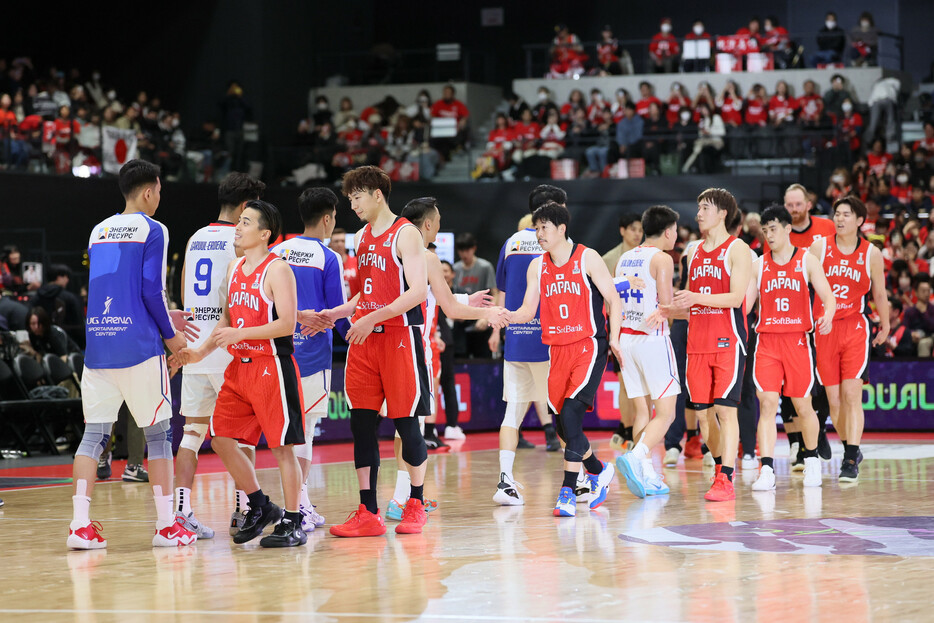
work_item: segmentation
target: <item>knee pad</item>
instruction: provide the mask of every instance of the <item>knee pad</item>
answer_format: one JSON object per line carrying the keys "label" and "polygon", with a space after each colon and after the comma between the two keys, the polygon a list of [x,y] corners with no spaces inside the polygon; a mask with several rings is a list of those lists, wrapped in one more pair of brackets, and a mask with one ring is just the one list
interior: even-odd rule
{"label": "knee pad", "polygon": [[183,428],[184,433],[179,448],[184,448],[193,451],[196,455],[200,450],[209,428],[208,424],[195,423],[193,424],[186,424]]}
{"label": "knee pad", "polygon": [[520,415],[524,415],[524,413],[520,414],[519,411],[521,405],[526,405],[527,409],[527,403],[507,402],[506,408],[502,424],[502,426],[517,429],[519,428],[520,420]]}
{"label": "knee pad", "polygon": [[113,423],[87,423],[79,446],[75,455],[88,456],[97,462],[110,440]]}
{"label": "knee pad", "polygon": [[293,453],[296,458],[311,461],[310,453],[311,445],[306,440],[306,444],[296,445],[293,446]]}
{"label": "knee pad", "polygon": [[566,445],[565,450],[565,460],[571,462],[580,462],[589,449],[590,445],[583,431],[583,420],[587,407],[582,402],[572,399],[566,399],[558,419],[563,421]]}
{"label": "knee pad", "polygon": [[395,419],[394,423],[402,442],[402,457],[405,462],[413,467],[417,467],[423,464],[427,459],[427,449],[423,435],[419,432],[419,424],[417,418],[408,417]]}
{"label": "knee pad", "polygon": [[173,456],[172,449],[172,437],[170,424],[168,420],[164,420],[153,425],[143,429],[147,444],[148,456],[149,460],[162,459],[167,459],[171,460]]}
{"label": "knee pad", "polygon": [[377,432],[379,421],[379,415],[375,410],[359,409],[351,409],[350,425],[354,443],[354,460],[356,469],[367,467],[378,467],[380,463]]}

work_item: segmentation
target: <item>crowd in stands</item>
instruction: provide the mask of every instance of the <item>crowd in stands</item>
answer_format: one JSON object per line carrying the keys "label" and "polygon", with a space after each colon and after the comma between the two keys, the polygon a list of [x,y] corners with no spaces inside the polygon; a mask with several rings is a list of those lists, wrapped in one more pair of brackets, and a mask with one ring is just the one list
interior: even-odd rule
{"label": "crowd in stands", "polygon": [[[789,68],[835,66],[870,66],[878,64],[879,33],[871,13],[864,11],[848,33],[841,27],[834,12],[828,11],[817,33],[817,50],[807,53],[775,16],[753,17],[735,32],[713,35],[707,31],[702,19],[693,19],[689,30],[681,37],[675,36],[672,18],[664,17],[660,20],[659,30],[648,39],[648,32],[644,37],[647,43],[645,67],[639,67],[639,73],[664,73],[709,71],[713,68],[716,52],[721,51],[735,56],[735,68],[747,68],[752,54],[762,54],[767,67],[783,69]],[[604,25],[596,43],[586,47],[566,24],[555,26],[555,36],[551,42],[548,78],[574,78],[584,75],[624,75],[636,73],[631,52],[625,48],[615,36],[611,25]]]}

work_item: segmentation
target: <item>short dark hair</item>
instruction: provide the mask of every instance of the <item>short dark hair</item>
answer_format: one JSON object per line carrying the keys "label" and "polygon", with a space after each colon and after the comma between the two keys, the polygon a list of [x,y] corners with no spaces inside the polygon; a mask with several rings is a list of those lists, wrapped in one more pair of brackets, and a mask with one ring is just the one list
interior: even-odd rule
{"label": "short dark hair", "polygon": [[223,179],[218,188],[218,199],[221,206],[238,206],[244,202],[250,200],[254,200],[262,198],[266,186],[264,183],[245,173],[239,172],[232,172]]}
{"label": "short dark hair", "polygon": [[347,231],[343,228],[336,227],[332,232],[332,239],[334,235],[341,234],[346,235]]}
{"label": "short dark hair", "polygon": [[650,206],[643,214],[641,221],[644,234],[646,238],[651,238],[659,236],[670,227],[678,222],[679,214],[674,210],[667,206],[662,205]]}
{"label": "short dark hair", "polygon": [[698,203],[705,200],[711,203],[719,209],[727,211],[727,215],[725,223],[728,230],[736,227],[739,223],[733,223],[741,216],[740,211],[735,198],[728,190],[720,188],[708,188],[701,193],[697,199]]}
{"label": "short dark hair", "polygon": [[773,204],[761,213],[761,225],[764,226],[768,223],[774,220],[778,220],[781,226],[790,225],[792,221],[790,214],[786,208],[783,205]]}
{"label": "short dark hair", "polygon": [[312,187],[303,191],[298,200],[298,208],[301,219],[306,227],[311,227],[318,224],[324,215],[332,213],[336,210],[338,203],[338,198],[334,192],[329,188],[325,187]]}
{"label": "short dark hair", "polygon": [[477,241],[474,235],[470,232],[464,232],[457,235],[455,241],[455,249],[459,251],[461,250],[465,250],[478,247]]}
{"label": "short dark hair", "polygon": [[[556,227],[563,224],[567,228],[570,222],[570,214],[567,208],[553,201],[549,201],[536,209],[532,216],[533,225],[542,222],[550,222]],[[564,235],[567,237],[567,230]]]}
{"label": "short dark hair", "polygon": [[924,273],[919,273],[915,275],[914,274],[912,287],[915,291],[922,283],[926,283],[931,286],[932,281],[931,277]]}
{"label": "short dark hair", "polygon": [[376,190],[380,190],[385,199],[388,200],[391,190],[391,181],[388,174],[378,167],[367,165],[352,170],[344,174],[342,181],[342,192],[346,197],[355,192],[362,191],[371,193]]}
{"label": "short dark hair", "polygon": [[543,205],[549,201],[553,201],[563,205],[567,203],[567,193],[562,189],[553,185],[546,184],[542,184],[535,187],[529,194],[529,209],[530,213],[534,213],[536,209]]}
{"label": "short dark hair", "polygon": [[890,308],[897,311],[901,312],[903,309],[903,305],[898,297],[890,296],[889,299]]}
{"label": "short dark hair", "polygon": [[71,279],[73,274],[71,269],[67,265],[61,264],[52,264],[47,271],[47,278],[49,281],[53,281],[63,276]]}
{"label": "short dark hair", "polygon": [[635,111],[636,110],[636,106],[635,105],[631,100],[627,100],[624,106],[626,109]]}
{"label": "short dark hair", "polygon": [[134,159],[123,165],[119,172],[118,184],[121,192],[125,199],[129,199],[137,194],[140,189],[144,187],[156,184],[159,178],[160,170],[157,165],[142,160]]}
{"label": "short dark hair", "polygon": [[258,223],[259,229],[266,229],[270,231],[269,244],[272,244],[279,236],[282,230],[282,224],[281,215],[278,209],[273,204],[260,200],[251,200],[246,203],[245,208],[250,208],[255,210],[261,214]]}
{"label": "short dark hair", "polygon": [[441,264],[446,265],[453,271],[453,266],[449,261],[442,259],[440,261]]}
{"label": "short dark hair", "polygon": [[847,204],[858,218],[862,218],[864,223],[868,215],[868,211],[862,200],[855,196],[849,195],[837,199],[833,204],[831,214],[834,216],[839,206]]}
{"label": "short dark hair", "polygon": [[619,218],[619,228],[624,229],[629,227],[633,223],[641,220],[641,215],[637,213],[633,212],[629,212],[622,214]]}
{"label": "short dark hair", "polygon": [[437,199],[433,197],[422,197],[411,200],[407,203],[402,210],[401,215],[417,227],[421,227],[422,224],[429,216],[438,211],[437,203]]}

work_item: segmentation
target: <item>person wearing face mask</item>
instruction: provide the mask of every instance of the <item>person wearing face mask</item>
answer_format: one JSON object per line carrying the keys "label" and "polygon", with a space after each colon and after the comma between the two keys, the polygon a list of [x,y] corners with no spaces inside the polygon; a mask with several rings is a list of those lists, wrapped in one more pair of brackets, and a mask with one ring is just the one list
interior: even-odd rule
{"label": "person wearing face mask", "polygon": [[653,73],[672,73],[677,70],[680,53],[680,49],[677,38],[671,34],[672,27],[670,18],[664,17],[660,23],[660,31],[654,35],[649,46],[650,65],[649,69]]}
{"label": "person wearing face mask", "polygon": [[333,120],[333,114],[330,107],[328,98],[324,95],[318,95],[315,99],[315,109],[312,114],[313,128],[317,128],[325,123],[331,123]]}
{"label": "person wearing face mask", "polygon": [[587,108],[587,116],[590,123],[595,126],[602,123],[603,111],[608,109],[609,107],[607,103],[604,99],[602,93],[599,89],[595,88],[591,90],[590,97],[590,103]]}
{"label": "person wearing face mask", "polygon": [[761,48],[763,52],[772,53],[776,69],[786,69],[792,66],[794,53],[788,31],[779,22],[777,17],[770,16],[765,19],[763,24],[764,34],[761,41]]}
{"label": "person wearing face mask", "polygon": [[694,143],[698,136],[698,125],[694,121],[694,115],[691,109],[687,107],[684,107],[679,110],[677,123],[673,124],[671,131],[672,135],[672,145],[678,157],[678,164],[679,168],[683,167],[687,159],[693,151]]}
{"label": "person wearing face mask", "polygon": [[841,63],[846,43],[846,32],[838,25],[837,16],[834,12],[830,11],[826,13],[824,25],[819,31],[817,37],[818,50],[811,55],[809,65],[816,68],[823,65]]}
{"label": "person wearing face mask", "polygon": [[420,114],[427,119],[431,117],[430,113],[432,104],[431,96],[427,90],[421,89],[417,95],[414,103],[408,106],[404,111],[406,116],[413,118]]}
{"label": "person wearing face mask", "polygon": [[[538,124],[543,125],[547,122],[547,116],[552,109],[557,110],[557,105],[551,100],[551,93],[547,87],[541,86],[537,93],[537,100],[532,108],[532,114],[534,119]],[[520,119],[521,121],[521,112]]]}
{"label": "person wearing face mask", "polygon": [[873,16],[868,12],[863,12],[860,16],[858,24],[849,33],[851,44],[849,55],[852,65],[857,67],[866,66],[875,66],[877,63],[879,31],[875,26]]}
{"label": "person wearing face mask", "polygon": [[908,169],[899,169],[894,179],[894,183],[891,188],[891,193],[901,205],[907,205],[910,203],[911,193],[911,188]]}
{"label": "person wearing face mask", "polygon": [[854,110],[853,102],[848,98],[842,101],[841,107],[843,114],[837,124],[838,132],[842,139],[843,147],[848,151],[844,154],[848,158],[846,162],[851,162],[860,149],[861,143],[860,138],[863,125],[863,120],[860,114]]}
{"label": "person wearing face mask", "polygon": [[[711,56],[708,49],[708,54],[706,58],[696,58],[684,59],[682,63],[683,71],[688,72],[696,72],[709,71],[710,67]],[[711,40],[711,35],[705,29],[704,22],[698,18],[694,20],[691,32],[687,33],[684,38],[686,41]]]}
{"label": "person wearing face mask", "polygon": [[689,108],[691,101],[686,88],[680,82],[676,82],[671,85],[671,90],[667,104],[665,107],[665,117],[669,126],[673,126],[679,121],[679,112],[684,108]]}

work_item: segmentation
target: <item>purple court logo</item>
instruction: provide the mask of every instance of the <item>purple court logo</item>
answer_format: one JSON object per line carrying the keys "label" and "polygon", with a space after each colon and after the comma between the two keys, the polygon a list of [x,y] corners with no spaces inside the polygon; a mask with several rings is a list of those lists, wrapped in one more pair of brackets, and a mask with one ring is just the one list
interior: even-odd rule
{"label": "purple court logo", "polygon": [[618,537],[626,542],[696,550],[804,554],[893,556],[907,557],[934,556],[934,517],[928,516],[798,519],[718,523],[660,527],[625,532]]}

